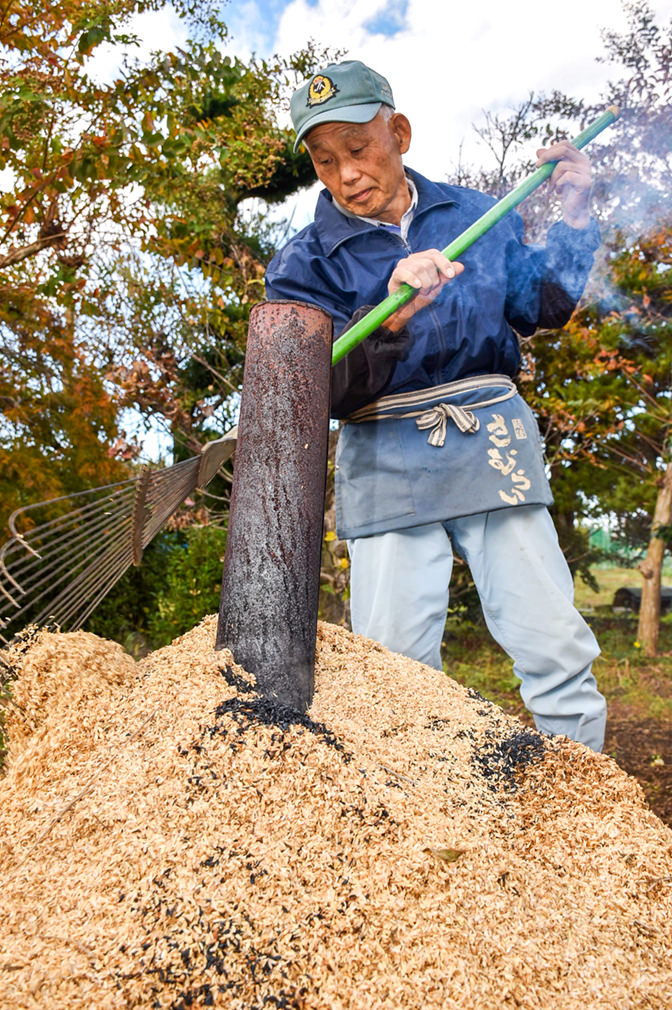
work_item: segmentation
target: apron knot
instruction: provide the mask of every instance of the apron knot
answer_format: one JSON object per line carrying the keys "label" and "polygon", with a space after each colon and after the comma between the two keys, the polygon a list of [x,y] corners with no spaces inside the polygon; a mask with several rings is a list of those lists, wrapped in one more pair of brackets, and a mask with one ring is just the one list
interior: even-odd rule
{"label": "apron knot", "polygon": [[462,433],[475,433],[480,428],[480,422],[473,411],[457,405],[443,402],[438,404],[426,411],[416,418],[417,427],[422,430],[429,429],[428,444],[437,447],[443,447],[446,437],[448,419],[452,420]]}

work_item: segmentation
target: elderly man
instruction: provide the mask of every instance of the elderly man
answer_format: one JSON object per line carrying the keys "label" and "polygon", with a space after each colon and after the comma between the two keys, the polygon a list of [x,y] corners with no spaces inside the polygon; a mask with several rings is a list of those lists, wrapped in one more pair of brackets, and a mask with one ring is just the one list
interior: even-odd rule
{"label": "elderly man", "polygon": [[429,181],[402,163],[411,141],[410,121],[395,109],[389,82],[357,60],[329,65],[299,88],[290,103],[297,144],[304,142],[324,189],[319,196],[314,222],[293,238],[271,263],[266,274],[267,297],[302,300],[327,309],[338,334],[405,281],[419,293],[334,368],[331,415],[344,420],[336,459],[337,530],[348,541],[351,557],[351,607],[353,631],[375,639],[391,649],[441,669],[440,647],[445,623],[454,550],[469,564],[490,632],[512,658],[524,701],[542,733],[567,735],[599,751],[603,743],[606,708],[590,668],[599,651],[594,636],[573,605],[573,583],[546,506],[551,502],[535,420],[512,382],[520,361],[517,335],[566,324],[581,294],[600,238],[589,211],[590,169],[587,158],[565,141],[538,152],[539,162],[557,161],[551,180],[562,199],[563,221],[551,226],[544,248],[525,245],[520,216],[509,214],[468,250],[461,263],[449,263],[438,251],[493,205],[490,197],[469,189]]}

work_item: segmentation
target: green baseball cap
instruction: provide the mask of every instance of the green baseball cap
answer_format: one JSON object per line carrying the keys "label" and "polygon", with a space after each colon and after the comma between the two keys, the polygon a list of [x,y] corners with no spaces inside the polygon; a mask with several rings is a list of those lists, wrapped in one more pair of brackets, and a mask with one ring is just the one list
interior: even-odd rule
{"label": "green baseball cap", "polygon": [[374,118],[383,103],[395,108],[391,87],[386,79],[361,62],[353,60],[330,64],[314,75],[297,90],[292,97],[290,108],[293,124],[296,131],[295,152],[309,130],[323,122],[341,122],[364,123]]}

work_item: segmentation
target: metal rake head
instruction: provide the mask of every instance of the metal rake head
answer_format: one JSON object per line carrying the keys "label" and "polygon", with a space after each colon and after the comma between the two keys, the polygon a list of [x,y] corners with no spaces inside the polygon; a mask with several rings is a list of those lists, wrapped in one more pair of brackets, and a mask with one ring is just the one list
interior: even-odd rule
{"label": "metal rake head", "polygon": [[129,567],[140,563],[144,549],[191,492],[206,486],[235,449],[237,428],[219,439],[206,444],[200,455],[160,470],[143,469],[139,476],[114,484],[27,506],[14,512],[9,521],[11,537],[0,550],[0,644],[7,644],[27,624],[43,625],[50,622],[73,631],[80,628],[95,608]]}

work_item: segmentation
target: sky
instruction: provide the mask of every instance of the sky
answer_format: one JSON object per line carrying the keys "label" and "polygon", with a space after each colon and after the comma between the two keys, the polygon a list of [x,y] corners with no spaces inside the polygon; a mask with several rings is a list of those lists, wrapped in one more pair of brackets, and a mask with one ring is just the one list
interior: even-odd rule
{"label": "sky", "polygon": [[[452,0],[229,0],[222,11],[230,32],[227,51],[247,59],[252,52],[263,57],[278,53],[286,56],[313,40],[318,46],[343,51],[342,58],[363,60],[390,80],[397,109],[407,114],[413,126],[413,140],[406,162],[433,179],[441,180],[453,171],[460,158],[471,164],[487,166],[488,153],[472,127],[483,120],[483,110],[504,114],[535,92],[557,90],[592,102],[608,96],[608,80],[621,72],[595,59],[604,52],[602,31],[625,31],[626,21],[621,0],[563,0],[562,4],[541,3],[537,0],[482,0],[456,3]],[[184,39],[184,25],[167,10],[142,16],[136,27],[147,48],[169,49]],[[293,211],[295,228],[310,221],[318,186],[294,198],[282,213]],[[672,19],[672,0],[649,0],[660,25]]]}

